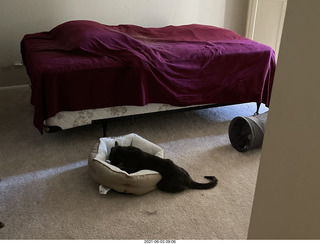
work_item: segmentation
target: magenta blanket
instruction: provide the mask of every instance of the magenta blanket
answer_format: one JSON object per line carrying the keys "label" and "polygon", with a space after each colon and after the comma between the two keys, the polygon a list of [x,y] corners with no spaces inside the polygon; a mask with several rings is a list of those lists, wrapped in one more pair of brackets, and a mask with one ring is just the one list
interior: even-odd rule
{"label": "magenta blanket", "polygon": [[131,25],[110,26],[91,21],[71,21],[60,25],[48,32],[25,35],[21,43],[21,51],[32,86],[32,92],[31,103],[35,106],[34,125],[43,133],[43,121],[61,111],[71,111],[122,105],[145,105],[149,103],[164,103],[183,106],[188,105],[214,103],[230,103],[261,102],[269,105],[270,96],[275,68],[275,58],[274,51],[269,47],[243,37],[229,30],[210,26],[200,25],[170,26],[159,28],[147,28]]}

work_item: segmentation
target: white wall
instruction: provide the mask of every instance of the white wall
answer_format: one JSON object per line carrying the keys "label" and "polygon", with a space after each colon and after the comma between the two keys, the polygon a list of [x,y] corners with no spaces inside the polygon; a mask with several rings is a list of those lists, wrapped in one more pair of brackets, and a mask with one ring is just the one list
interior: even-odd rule
{"label": "white wall", "polygon": [[[134,24],[149,27],[157,27],[169,25],[178,25],[194,23],[213,25],[221,27],[225,27],[225,17],[226,7],[229,9],[228,14],[228,27],[238,32],[242,32],[246,23],[246,10],[238,6],[241,1],[246,7],[248,0],[138,0],[0,0],[0,86],[22,84],[26,84],[28,79],[23,68],[16,68],[12,66],[13,62],[21,59],[19,44],[24,34],[50,30],[55,26],[69,20],[80,19],[88,19],[112,25],[125,24]],[[233,16],[232,12],[238,13]],[[235,5],[232,8],[232,1]]]}
{"label": "white wall", "polygon": [[225,11],[224,28],[226,28],[234,31],[243,36],[245,36],[246,32],[247,14],[248,12],[249,0],[226,0]]}
{"label": "white wall", "polygon": [[320,239],[320,114],[319,106],[320,100],[320,83],[319,72],[320,64],[319,60],[320,54],[320,33],[319,29],[320,17],[319,13],[320,5],[320,0],[289,0],[288,2],[277,68],[271,100],[270,108],[260,163],[248,237],[252,239]]}

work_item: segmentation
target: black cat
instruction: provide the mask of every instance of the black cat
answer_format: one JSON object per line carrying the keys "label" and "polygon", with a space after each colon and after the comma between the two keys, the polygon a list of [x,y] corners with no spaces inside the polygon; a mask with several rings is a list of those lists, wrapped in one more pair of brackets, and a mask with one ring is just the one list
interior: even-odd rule
{"label": "black cat", "polygon": [[115,143],[115,147],[112,147],[109,157],[111,164],[116,166],[121,169],[129,173],[133,173],[143,169],[147,169],[156,171],[160,173],[162,177],[160,181],[157,185],[160,190],[173,193],[180,192],[188,188],[193,189],[208,189],[212,188],[216,186],[218,181],[215,176],[204,176],[211,181],[208,183],[198,183],[192,180],[189,174],[182,168],[173,163],[170,159],[163,159],[159,157],[144,152],[138,148],[131,146],[123,147],[125,146],[119,146],[117,141]]}

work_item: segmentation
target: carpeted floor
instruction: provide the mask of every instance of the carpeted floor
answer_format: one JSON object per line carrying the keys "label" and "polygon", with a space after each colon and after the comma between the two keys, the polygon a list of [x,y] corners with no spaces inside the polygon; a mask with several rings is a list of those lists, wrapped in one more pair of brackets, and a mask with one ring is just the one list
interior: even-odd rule
{"label": "carpeted floor", "polygon": [[[87,174],[87,158],[92,146],[102,135],[102,128],[98,125],[87,126],[56,133],[41,135],[33,125],[33,108],[30,104],[30,90],[27,86],[10,89],[0,89],[0,180],[0,221],[5,225],[0,230],[0,239],[203,239],[246,239],[260,157],[260,148],[239,154],[230,144],[227,131],[230,121],[237,116],[250,116],[256,111],[254,103],[148,117],[113,121],[108,124],[108,136],[118,136],[130,133],[135,133],[160,146],[165,150],[166,156],[187,170],[196,181],[206,182],[203,175],[215,175],[219,180],[218,187],[208,190],[187,190],[178,194],[168,194],[157,190],[141,196],[119,193],[112,191],[105,195],[98,194],[98,186]],[[265,106],[260,112],[266,111]]]}

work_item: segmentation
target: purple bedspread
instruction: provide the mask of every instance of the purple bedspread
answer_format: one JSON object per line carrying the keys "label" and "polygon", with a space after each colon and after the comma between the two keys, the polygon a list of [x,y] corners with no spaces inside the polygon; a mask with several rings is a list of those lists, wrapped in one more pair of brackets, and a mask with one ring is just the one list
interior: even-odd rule
{"label": "purple bedspread", "polygon": [[34,125],[43,133],[43,121],[61,111],[70,111],[124,105],[145,105],[149,103],[164,103],[183,106],[188,105],[214,103],[230,103],[261,102],[269,105],[270,96],[275,68],[275,58],[274,51],[269,47],[243,37],[231,31],[217,27],[201,25],[169,26],[161,28],[144,28],[132,25],[109,26],[90,21],[71,21],[60,25],[48,32],[25,35],[21,43],[21,51],[32,86],[32,92],[31,103],[35,106]]}

